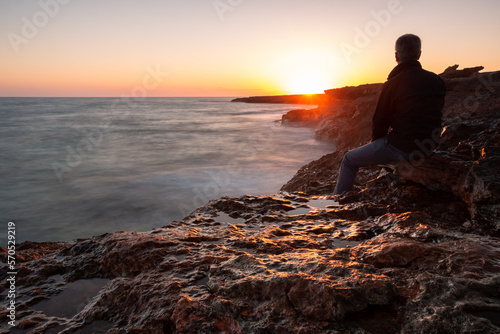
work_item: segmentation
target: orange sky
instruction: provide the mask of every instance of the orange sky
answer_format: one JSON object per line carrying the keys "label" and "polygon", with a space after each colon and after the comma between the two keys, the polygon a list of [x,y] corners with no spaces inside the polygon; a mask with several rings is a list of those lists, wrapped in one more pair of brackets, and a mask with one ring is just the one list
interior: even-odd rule
{"label": "orange sky", "polygon": [[497,35],[500,29],[497,17],[500,12],[500,1],[365,0],[351,1],[319,0],[306,2],[302,0],[205,0],[151,0],[146,2],[117,0],[58,0],[20,1],[0,0],[0,62],[0,96],[119,96],[124,95],[159,96],[241,96],[320,92],[324,89],[373,82],[383,82],[394,65],[394,40],[402,34],[410,32],[420,35],[423,42],[422,65],[428,69],[440,73],[449,65],[458,64],[462,67],[482,65],[488,70],[499,70],[500,48]]}

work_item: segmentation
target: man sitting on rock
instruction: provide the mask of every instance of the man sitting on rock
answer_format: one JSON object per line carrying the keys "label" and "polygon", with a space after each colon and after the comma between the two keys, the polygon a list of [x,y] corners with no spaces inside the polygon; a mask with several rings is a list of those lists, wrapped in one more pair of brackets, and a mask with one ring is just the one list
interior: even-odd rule
{"label": "man sitting on rock", "polygon": [[396,51],[395,56],[398,64],[391,72],[381,91],[373,118],[372,133],[372,142],[368,144],[348,152],[343,158],[334,194],[339,194],[352,189],[356,174],[360,167],[382,164],[394,161],[411,161],[417,156],[421,157],[431,154],[437,145],[441,131],[442,112],[446,90],[443,80],[434,73],[424,70],[418,60],[421,54],[421,40],[417,35],[407,34],[397,38],[395,47]]}

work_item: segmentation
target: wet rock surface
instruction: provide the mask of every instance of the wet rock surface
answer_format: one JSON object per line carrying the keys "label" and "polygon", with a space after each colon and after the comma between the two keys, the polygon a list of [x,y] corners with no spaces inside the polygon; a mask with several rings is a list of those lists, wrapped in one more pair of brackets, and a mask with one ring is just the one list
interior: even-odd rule
{"label": "wet rock surface", "polygon": [[[18,246],[16,286],[16,329],[7,325],[9,311],[2,305],[0,332],[26,333],[375,333],[500,333],[499,152],[500,72],[446,80],[449,88],[445,109],[445,131],[435,155],[419,163],[378,166],[361,170],[354,190],[339,196],[331,196],[344,152],[369,139],[369,130],[360,125],[371,122],[370,109],[374,104],[373,87],[358,88],[355,92],[343,91],[350,101],[334,102],[330,108],[340,108],[335,129],[350,129],[346,138],[331,129],[322,133],[337,141],[340,150],[304,166],[278,195],[226,197],[210,202],[182,220],[148,232],[120,232],[67,243],[24,243]],[[8,292],[6,250],[2,249],[0,275],[2,281],[0,296],[5,300]],[[316,126],[325,126],[326,118]]]}

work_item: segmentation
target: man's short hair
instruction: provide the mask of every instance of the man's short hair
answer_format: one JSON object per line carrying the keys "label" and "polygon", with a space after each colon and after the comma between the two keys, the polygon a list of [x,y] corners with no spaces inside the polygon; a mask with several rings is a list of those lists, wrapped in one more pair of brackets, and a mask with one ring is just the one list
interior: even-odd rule
{"label": "man's short hair", "polygon": [[396,42],[396,46],[395,46],[399,61],[402,62],[412,60],[418,60],[421,52],[421,41],[419,37],[415,35],[411,34],[406,34],[399,37]]}

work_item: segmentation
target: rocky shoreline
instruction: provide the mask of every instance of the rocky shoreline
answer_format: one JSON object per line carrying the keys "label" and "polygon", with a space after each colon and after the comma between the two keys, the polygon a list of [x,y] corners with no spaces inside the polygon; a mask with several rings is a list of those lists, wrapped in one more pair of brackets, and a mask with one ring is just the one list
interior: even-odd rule
{"label": "rocky shoreline", "polygon": [[[369,141],[371,119],[380,84],[358,86],[326,91],[327,99],[313,111],[295,111],[283,116],[283,122],[315,127],[317,139],[336,141],[338,151],[305,165],[275,196],[224,197],[210,202],[182,220],[148,232],[120,232],[67,243],[22,243],[17,249],[18,272],[16,278],[16,329],[7,326],[9,311],[1,305],[1,333],[125,333],[357,333],[500,333],[500,72],[478,73],[481,68],[461,70],[453,67],[442,73],[448,88],[444,116],[445,130],[435,155],[428,159],[364,169],[360,173],[354,190],[340,196],[332,196],[340,161],[346,151]],[[7,297],[7,268],[2,263],[0,296]],[[2,249],[2,262],[6,262],[6,250]]]}

